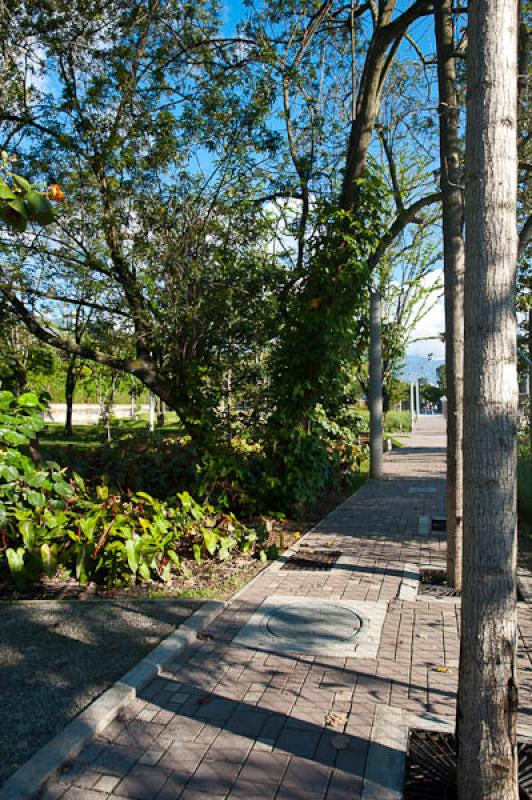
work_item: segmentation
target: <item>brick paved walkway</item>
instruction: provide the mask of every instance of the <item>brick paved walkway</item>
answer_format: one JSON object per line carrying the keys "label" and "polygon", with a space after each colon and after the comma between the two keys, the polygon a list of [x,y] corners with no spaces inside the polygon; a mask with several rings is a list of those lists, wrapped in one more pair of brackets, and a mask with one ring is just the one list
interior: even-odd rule
{"label": "brick paved walkway", "polygon": [[[386,456],[386,481],[369,482],[301,540],[304,545],[333,546],[343,554],[340,566],[324,573],[287,571],[278,561],[250,583],[211,626],[208,637],[186,650],[169,671],[158,677],[42,795],[42,799],[93,800],[128,798],[143,800],[254,800],[359,800],[368,796],[369,770],[374,780],[389,754],[384,745],[376,764],[368,765],[369,741],[378,739],[379,711],[384,706],[452,721],[457,677],[459,604],[456,600],[398,598],[402,581],[412,565],[444,563],[444,536],[420,534],[419,516],[444,515],[445,441],[440,417],[422,418],[407,447]],[[285,654],[239,646],[232,640],[266,597],[278,595],[386,603],[386,614],[376,658]],[[525,650],[520,653],[522,691],[521,730],[528,732],[532,668]],[[527,607],[520,608],[521,642],[532,638],[532,626]]]}

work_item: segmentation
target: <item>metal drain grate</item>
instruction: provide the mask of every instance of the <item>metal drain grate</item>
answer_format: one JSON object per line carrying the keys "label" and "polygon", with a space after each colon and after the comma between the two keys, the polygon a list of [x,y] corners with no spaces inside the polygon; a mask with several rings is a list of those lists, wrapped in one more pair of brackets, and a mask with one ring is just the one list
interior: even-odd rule
{"label": "metal drain grate", "polygon": [[[446,574],[445,570],[422,570],[420,574],[420,580],[418,592],[419,595],[427,595],[439,598],[446,597],[459,597],[461,592],[452,587],[448,586]],[[517,588],[517,600],[523,602],[530,602],[524,594],[518,581]]]}
{"label": "metal drain grate", "polygon": [[324,571],[330,570],[338,560],[341,555],[341,551],[327,550],[300,550],[295,554],[291,556],[283,566],[282,569],[287,570]]}
{"label": "metal drain grate", "polygon": [[418,594],[423,595],[430,595],[434,597],[455,597],[460,596],[460,592],[453,587],[448,585],[446,573],[444,570],[423,570],[420,574],[420,580]]}
{"label": "metal drain grate", "polygon": [[[410,733],[408,750],[407,771],[405,783],[404,800],[456,800],[456,742],[454,734],[430,731],[415,730]],[[519,800],[532,800],[532,745],[523,742],[518,744],[519,764]]]}

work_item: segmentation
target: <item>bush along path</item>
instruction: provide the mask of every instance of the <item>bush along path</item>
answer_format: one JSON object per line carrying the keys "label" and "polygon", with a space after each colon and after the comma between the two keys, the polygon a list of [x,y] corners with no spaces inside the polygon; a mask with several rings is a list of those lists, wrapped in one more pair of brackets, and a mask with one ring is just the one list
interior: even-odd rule
{"label": "bush along path", "polygon": [[129,488],[111,488],[107,482],[83,479],[73,468],[64,468],[56,461],[41,458],[47,450],[39,445],[45,425],[43,420],[46,404],[35,394],[29,393],[16,397],[10,392],[0,390],[0,598],[17,599],[112,597],[122,596],[147,598],[165,596],[224,599],[239,589],[272,558],[299,538],[303,532],[350,493],[345,487],[325,494],[312,506],[304,507],[295,520],[278,514],[248,516],[245,523],[223,505],[200,503],[186,490],[163,498]]}
{"label": "bush along path", "polygon": [[35,394],[29,393],[16,397],[11,392],[0,392],[0,577],[19,591],[43,578],[73,579],[80,584],[94,582],[109,588],[134,585],[141,582],[169,584],[176,575],[188,578],[191,564],[201,566],[211,558],[224,563],[237,554],[252,555],[266,561],[269,529],[263,522],[253,529],[240,523],[233,514],[221,511],[208,504],[200,506],[188,492],[179,493],[171,500],[161,501],[140,490],[125,497],[111,492],[107,486],[97,486],[94,493],[89,492],[79,474],[69,473],[54,462],[41,462],[35,443],[38,433],[44,427],[43,414],[45,406]]}

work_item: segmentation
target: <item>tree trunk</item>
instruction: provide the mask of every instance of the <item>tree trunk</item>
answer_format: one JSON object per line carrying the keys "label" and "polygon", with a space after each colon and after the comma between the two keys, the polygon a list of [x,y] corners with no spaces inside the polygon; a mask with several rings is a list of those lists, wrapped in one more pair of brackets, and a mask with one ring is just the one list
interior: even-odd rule
{"label": "tree trunk", "polygon": [[464,580],[462,598],[461,648],[457,722],[458,744],[458,800],[518,800],[516,736],[517,696],[516,655],[516,456],[517,400],[515,285],[517,250],[516,211],[517,170],[516,166],[517,0],[476,0],[469,5],[466,176],[465,359],[464,408]]}
{"label": "tree trunk", "polygon": [[382,365],[382,339],[381,296],[378,289],[372,289],[371,294],[371,305],[369,381],[370,437],[370,478],[381,480],[383,473],[383,392]]}
{"label": "tree trunk", "polygon": [[73,405],[76,380],[75,372],[76,362],[75,357],[69,359],[66,373],[65,388],[66,415],[65,424],[65,435],[72,435],[73,429],[72,421],[73,417]]}
{"label": "tree trunk", "polygon": [[458,100],[456,86],[452,9],[452,0],[435,0],[435,28],[437,47],[439,93],[441,183],[443,221],[446,344],[445,357],[447,384],[447,544],[447,577],[449,584],[461,590],[462,580],[463,426],[463,285],[464,275],[463,207],[460,170]]}

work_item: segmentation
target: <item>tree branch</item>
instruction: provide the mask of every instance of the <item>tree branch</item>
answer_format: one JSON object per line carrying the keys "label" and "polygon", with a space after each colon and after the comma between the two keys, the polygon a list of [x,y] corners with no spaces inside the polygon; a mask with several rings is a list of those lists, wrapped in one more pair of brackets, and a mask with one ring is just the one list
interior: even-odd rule
{"label": "tree branch", "polygon": [[410,206],[404,209],[399,213],[386,234],[381,240],[376,250],[369,258],[368,263],[372,270],[376,267],[388,248],[401,233],[408,224],[416,221],[416,217],[422,209],[441,200],[441,192],[436,192],[419,199]]}
{"label": "tree branch", "polygon": [[22,292],[29,295],[74,305],[78,307],[84,307],[120,316],[124,318],[130,318],[130,315],[126,312],[106,306],[81,298],[73,298],[65,295],[57,294],[51,291],[47,292],[28,287],[0,283],[0,291],[10,290],[13,292]]}
{"label": "tree branch", "polygon": [[142,383],[152,390],[173,408],[175,404],[175,395],[172,386],[157,374],[154,364],[147,358],[131,359],[116,357],[86,345],[82,345],[62,338],[50,328],[45,327],[15,294],[3,286],[0,289],[8,303],[7,310],[19,318],[33,335],[42,342],[62,351],[115,369],[135,375]]}

